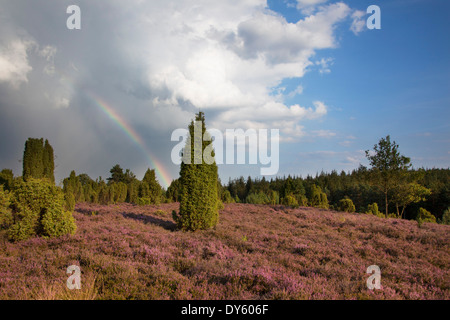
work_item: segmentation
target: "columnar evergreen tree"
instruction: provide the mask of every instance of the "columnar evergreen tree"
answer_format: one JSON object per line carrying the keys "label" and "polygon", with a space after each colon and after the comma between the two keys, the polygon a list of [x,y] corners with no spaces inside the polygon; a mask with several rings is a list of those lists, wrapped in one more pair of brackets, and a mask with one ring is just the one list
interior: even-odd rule
{"label": "columnar evergreen tree", "polygon": [[144,204],[159,204],[161,199],[162,188],[156,178],[155,170],[147,169],[142,181],[139,186],[139,203]]}
{"label": "columnar evergreen tree", "polygon": [[105,205],[110,204],[111,200],[109,192],[109,187],[101,177],[99,177],[99,179],[97,183],[98,195],[98,199],[97,197],[98,203]]}
{"label": "columnar evergreen tree", "polygon": [[175,202],[180,201],[180,195],[179,197],[181,187],[180,184],[180,180],[178,179],[176,179],[172,181],[166,192],[166,198],[170,201],[171,201]]}
{"label": "columnar evergreen tree", "polygon": [[24,150],[23,161],[23,173],[22,175],[24,180],[31,178],[40,179],[45,178],[54,184],[54,153],[52,147],[46,139],[44,144],[43,138],[40,139],[30,138],[26,141]]}
{"label": "columnar evergreen tree", "polygon": [[48,140],[45,140],[43,154],[43,176],[53,183],[55,182],[54,171],[54,151],[52,147],[49,143]]}
{"label": "columnar evergreen tree", "polygon": [[180,210],[179,214],[174,212],[174,218],[180,229],[194,231],[200,229],[207,229],[215,226],[218,221],[218,207],[219,203],[217,187],[218,175],[218,170],[214,157],[215,155],[212,146],[211,137],[206,129],[204,113],[199,112],[189,126],[189,132],[183,154],[180,172]]}
{"label": "columnar evergreen tree", "polygon": [[44,170],[43,167],[43,139],[30,138],[26,141],[24,150],[23,161],[23,177],[26,181],[29,178],[35,178],[39,179],[43,177]]}
{"label": "columnar evergreen tree", "polygon": [[3,169],[0,173],[0,185],[4,185],[3,186],[5,190],[9,190],[11,189],[14,178],[14,177],[13,173],[11,169]]}
{"label": "columnar evergreen tree", "polygon": [[78,175],[78,178],[82,186],[84,197],[84,201],[93,203],[97,203],[98,201],[98,183],[92,179],[85,173]]}
{"label": "columnar evergreen tree", "polygon": [[126,202],[131,203],[137,204],[138,202],[139,190],[140,182],[138,179],[134,178],[130,180],[127,186],[127,195]]}
{"label": "columnar evergreen tree", "polygon": [[113,182],[108,186],[109,196],[109,200],[113,203],[122,203],[126,201],[127,195],[127,185],[123,182]]}
{"label": "columnar evergreen tree", "polygon": [[75,202],[81,202],[85,201],[84,197],[84,193],[82,184],[79,178],[76,174],[74,170],[72,170],[69,177],[64,179],[63,182],[63,189],[65,194],[71,193],[75,196],[74,197]]}

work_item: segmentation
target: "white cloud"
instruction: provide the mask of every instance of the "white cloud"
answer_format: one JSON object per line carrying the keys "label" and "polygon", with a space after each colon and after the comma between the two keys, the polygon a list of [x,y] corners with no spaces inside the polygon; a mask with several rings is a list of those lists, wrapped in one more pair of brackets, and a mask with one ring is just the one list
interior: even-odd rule
{"label": "white cloud", "polygon": [[323,3],[327,1],[328,0],[297,0],[297,7],[301,8],[303,7],[315,5]]}
{"label": "white cloud", "polygon": [[[294,23],[289,23],[282,17],[263,8],[262,2],[255,6],[246,2],[233,4],[242,7],[238,10],[221,10],[207,6],[196,7],[192,9],[184,8],[189,1],[183,1],[178,7],[180,14],[174,14],[168,10],[163,10],[152,16],[152,33],[144,35],[150,47],[144,51],[149,53],[145,58],[147,64],[149,89],[154,92],[167,91],[166,101],[176,104],[180,101],[186,101],[198,108],[220,110],[213,122],[222,126],[250,125],[270,127],[277,121],[285,121],[291,128],[283,128],[283,132],[301,136],[298,121],[319,118],[327,114],[327,108],[323,102],[314,102],[315,109],[295,105],[289,106],[282,103],[279,95],[285,94],[281,88],[274,97],[271,88],[278,86],[284,78],[301,78],[312,63],[311,59],[317,50],[336,47],[334,32],[336,24],[345,20],[351,10],[346,4],[339,3],[321,7],[316,14]],[[328,72],[332,59],[324,59],[320,62],[321,72]],[[295,90],[295,95],[302,92],[301,86]]]}
{"label": "white cloud", "polygon": [[319,73],[323,74],[330,73],[331,71],[330,66],[334,63],[334,59],[332,58],[322,58],[322,59],[315,62],[315,65],[319,66]]}
{"label": "white cloud", "polygon": [[287,96],[291,98],[295,97],[296,95],[300,95],[302,94],[304,89],[302,85],[299,85],[299,86],[290,92],[289,93]]}
{"label": "white cloud", "polygon": [[364,18],[364,17],[366,14],[366,12],[358,10],[355,10],[351,16],[352,20],[352,25],[351,23],[350,30],[356,35],[357,35],[364,30],[365,30],[366,25],[366,21]]}
{"label": "white cloud", "polygon": [[[90,7],[90,14],[97,17],[83,26],[95,31],[84,32],[82,46],[67,36],[75,37],[78,33],[48,27],[47,32],[60,32],[59,42],[49,44],[37,38],[36,53],[42,60],[39,64],[53,90],[47,90],[47,100],[57,108],[66,107],[71,104],[78,82],[83,84],[92,82],[111,87],[100,94],[113,100],[119,114],[126,114],[131,123],[144,123],[158,129],[162,122],[148,116],[150,107],[153,113],[165,114],[173,125],[185,125],[181,118],[197,109],[212,110],[214,117],[211,121],[229,126],[237,124],[270,127],[276,122],[284,121],[283,133],[301,137],[299,121],[317,119],[326,115],[328,109],[323,102],[313,102],[313,108],[296,105],[284,105],[282,96],[290,94],[280,91],[275,96],[271,90],[287,78],[300,78],[314,62],[310,61],[317,50],[336,47],[334,31],[337,24],[343,22],[352,11],[345,3],[324,4],[325,1],[300,1],[298,6],[308,6],[322,4],[313,14],[295,23],[289,23],[280,15],[267,9],[265,0],[253,0],[217,2],[186,0],[178,1],[176,7],[165,1],[146,2],[138,0],[131,0],[132,9],[123,12],[122,1],[114,0],[102,6],[81,0],[80,7]],[[31,71],[31,64],[27,64],[26,50],[22,49],[16,73],[22,76],[16,78],[20,81],[27,81],[26,73]],[[319,60],[320,73],[328,72],[332,59]],[[299,86],[291,94],[300,94],[303,88]],[[121,89],[128,97],[118,95],[117,88]],[[116,13],[109,15],[99,14],[105,11]],[[132,102],[134,113],[128,112]],[[174,109],[178,110],[175,116],[171,113]],[[132,96],[139,101],[130,100]],[[90,48],[86,53],[85,45]]]}
{"label": "white cloud", "polygon": [[28,56],[28,52],[33,45],[33,41],[18,39],[12,41],[7,43],[0,43],[0,82],[10,83],[13,87],[18,88],[21,83],[28,82],[27,74],[32,70],[32,68],[29,63]]}
{"label": "white cloud", "polygon": [[331,138],[336,136],[336,133],[329,130],[314,130],[316,131],[312,131],[313,136],[314,136],[322,138]]}
{"label": "white cloud", "polygon": [[54,59],[57,52],[57,48],[53,46],[48,45],[43,48],[39,50],[38,51],[38,55],[43,58],[47,61],[47,63],[44,68],[44,73],[48,75],[52,75],[54,74],[56,70],[55,71]]}
{"label": "white cloud", "polygon": [[[322,118],[328,114],[327,101],[321,101],[320,95],[313,101],[290,105],[283,102],[289,94],[301,94],[303,86],[299,86],[294,90],[281,90],[283,80],[303,77],[315,63],[315,55],[319,50],[336,48],[338,43],[335,31],[338,24],[347,23],[352,11],[345,3],[327,3],[323,1],[297,1],[300,9],[315,8],[309,15],[296,23],[288,23],[284,17],[267,9],[267,0],[241,0],[213,1],[207,0],[153,1],[129,0],[125,10],[122,0],[97,1],[79,0],[83,21],[81,30],[66,30],[64,18],[66,4],[49,0],[34,1],[28,0],[24,5],[9,0],[0,10],[0,85],[2,105],[9,113],[16,112],[12,105],[21,105],[21,117],[45,114],[54,117],[59,128],[72,128],[71,132],[78,131],[80,144],[89,142],[89,149],[106,151],[109,146],[114,154],[126,154],[122,146],[117,151],[117,137],[127,139],[104,114],[88,95],[90,91],[102,98],[141,135],[148,145],[161,153],[170,147],[165,141],[154,147],[153,143],[177,127],[186,127],[195,112],[200,109],[207,113],[208,127],[221,129],[232,128],[280,128],[282,141],[295,141],[309,134],[304,128],[303,122]],[[45,126],[54,136],[64,147],[63,138],[52,126]],[[35,132],[41,132],[47,119],[35,119]],[[78,161],[68,159],[64,164],[65,168],[78,165]],[[17,90],[8,90],[6,83],[17,86],[28,82]],[[21,9],[25,6],[34,15],[30,15]],[[130,161],[140,162],[136,157],[129,156]],[[281,88],[275,94],[273,88]]]}
{"label": "white cloud", "polygon": [[353,142],[349,140],[345,140],[340,142],[339,141],[339,145],[346,147],[350,147]]}
{"label": "white cloud", "polygon": [[356,165],[360,163],[362,159],[361,157],[349,156],[347,156],[344,161],[344,163],[348,163],[351,164]]}
{"label": "white cloud", "polygon": [[297,9],[301,10],[303,14],[312,14],[314,11],[317,5],[323,4],[324,3],[328,1],[329,0],[297,0]]}

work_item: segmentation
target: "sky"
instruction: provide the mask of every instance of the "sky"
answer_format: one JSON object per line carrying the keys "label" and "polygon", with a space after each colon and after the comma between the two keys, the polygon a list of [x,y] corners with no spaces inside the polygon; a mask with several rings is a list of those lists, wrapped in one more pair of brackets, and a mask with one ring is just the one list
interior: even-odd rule
{"label": "sky", "polygon": [[[322,171],[348,171],[367,164],[364,151],[372,149],[379,139],[388,135],[399,144],[401,153],[411,158],[414,167],[448,168],[450,163],[450,44],[448,40],[450,4],[449,0],[202,0],[106,1],[0,0],[0,168],[11,168],[16,176],[21,176],[24,144],[28,137],[48,139],[55,152],[55,175],[58,183],[74,169],[77,174],[86,173],[93,178],[109,176],[109,171],[116,163],[131,170],[141,180],[147,168],[155,169],[160,183],[165,187],[179,174],[179,167],[171,159],[172,150],[178,142],[170,140],[173,130],[187,127],[198,111],[205,112],[207,128],[223,131],[230,129],[278,129],[280,133],[278,176],[315,174]],[[240,176],[260,176],[261,164],[219,164],[219,175],[223,183]],[[371,4],[381,8],[381,29],[368,29],[365,21],[372,15],[366,11]],[[71,14],[65,11],[70,4],[80,7],[81,29],[68,29],[66,23]]]}

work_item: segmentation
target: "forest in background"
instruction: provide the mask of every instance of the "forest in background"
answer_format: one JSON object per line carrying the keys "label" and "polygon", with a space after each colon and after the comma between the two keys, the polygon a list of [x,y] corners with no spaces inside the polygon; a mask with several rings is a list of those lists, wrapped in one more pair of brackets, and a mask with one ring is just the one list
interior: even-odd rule
{"label": "forest in background", "polygon": [[[342,211],[368,213],[385,217],[386,204],[383,193],[374,181],[371,170],[361,166],[351,172],[337,171],[329,173],[322,172],[315,175],[278,177],[269,179],[263,178],[242,177],[230,180],[225,184],[218,180],[218,197],[224,203],[244,203],[274,205],[279,204],[294,207],[303,206],[323,208]],[[75,204],[83,202],[100,204],[125,203],[144,205],[179,202],[181,186],[180,179],[174,179],[166,191],[157,181],[154,169],[148,169],[140,181],[130,169],[124,170],[118,163],[110,171],[110,176],[105,180],[101,177],[94,179],[83,173],[78,175],[73,171],[63,180],[62,185],[67,210],[73,211]],[[405,180],[387,192],[389,217],[412,219],[420,218],[420,212],[424,212],[430,222],[448,222],[450,202],[450,169],[410,169],[404,170],[408,177],[401,179]],[[6,190],[11,190],[15,180],[31,178],[50,180],[54,185],[54,175],[53,150],[47,140],[29,138],[25,145],[23,164],[24,168],[22,177],[14,177],[12,170],[4,168],[0,173],[0,184]]]}

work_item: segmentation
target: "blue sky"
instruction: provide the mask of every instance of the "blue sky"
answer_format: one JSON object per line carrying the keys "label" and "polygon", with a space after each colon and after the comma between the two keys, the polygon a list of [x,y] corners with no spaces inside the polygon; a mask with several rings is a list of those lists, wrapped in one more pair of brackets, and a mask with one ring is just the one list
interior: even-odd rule
{"label": "blue sky", "polygon": [[[0,168],[10,168],[20,176],[24,141],[29,137],[47,137],[55,150],[57,182],[73,171],[106,178],[112,166],[118,163],[124,168],[129,168],[141,179],[147,167],[160,166],[160,182],[178,177],[179,167],[171,162],[171,150],[177,144],[169,139],[174,129],[186,127],[199,109],[205,112],[208,127],[219,129],[279,129],[281,137],[278,175],[304,175],[333,170],[351,170],[366,162],[364,152],[388,134],[400,145],[400,151],[411,158],[415,167],[450,167],[450,128],[448,124],[450,100],[450,43],[448,39],[450,2],[445,0],[268,0],[235,0],[221,1],[199,0],[149,1],[131,0],[126,4],[119,0],[93,2],[86,0],[55,2],[51,0],[0,0],[0,135]],[[219,165],[219,173],[223,182],[236,177],[260,174],[260,165]],[[381,30],[368,30],[365,25],[367,7],[373,4],[381,8]],[[76,3],[81,9],[81,30],[68,30],[66,7]]]}
{"label": "blue sky", "polygon": [[[446,30],[450,30],[450,23],[447,17],[450,7],[449,1],[346,1],[350,5],[364,11],[370,4],[379,4],[382,14],[382,30],[367,30],[356,36],[344,27],[339,30],[339,48],[326,50],[317,53],[317,58],[325,57],[334,59],[330,73],[322,74],[313,71],[306,74],[303,78],[287,80],[282,84],[292,89],[302,84],[304,92],[287,101],[289,103],[302,103],[320,98],[330,107],[330,112],[322,121],[306,124],[310,130],[328,130],[337,134],[326,141],[311,141],[298,144],[294,149],[309,152],[329,151],[338,153],[337,157],[342,157],[341,153],[348,153],[354,155],[356,150],[368,150],[382,137],[388,134],[399,144],[404,155],[411,156],[414,167],[448,167],[450,162],[450,128],[449,124],[450,112],[450,41],[446,40]],[[284,1],[269,1],[270,7],[293,22],[302,17],[296,8],[289,8]],[[338,163],[332,159],[322,162],[325,170],[336,169],[345,169],[355,165]],[[322,169],[312,156],[306,169],[307,173],[314,173]],[[293,160],[290,172],[295,170],[296,164]]]}

